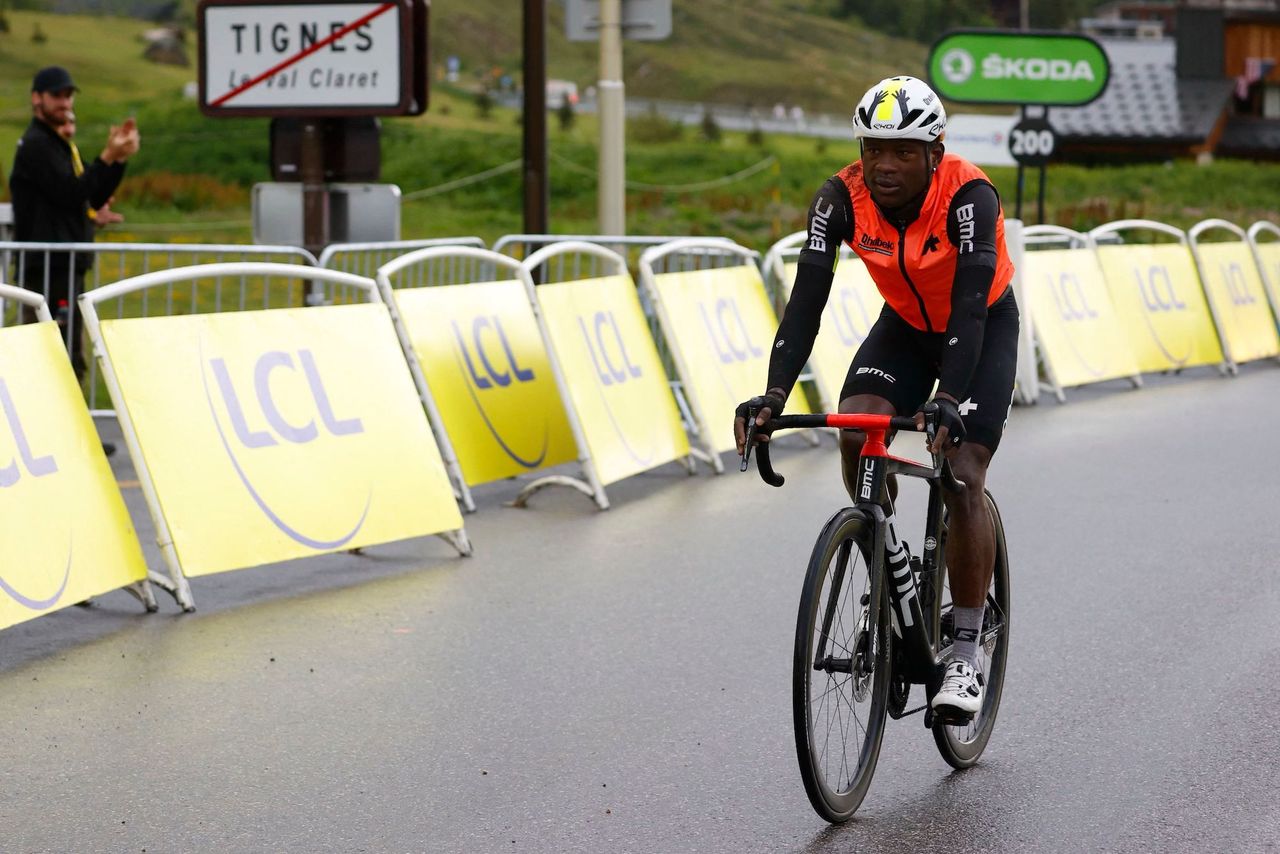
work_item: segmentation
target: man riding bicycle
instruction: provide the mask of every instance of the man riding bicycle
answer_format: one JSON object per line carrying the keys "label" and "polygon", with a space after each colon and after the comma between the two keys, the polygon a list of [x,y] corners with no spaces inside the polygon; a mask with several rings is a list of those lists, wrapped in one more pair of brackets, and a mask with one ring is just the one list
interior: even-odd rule
{"label": "man riding bicycle", "polygon": [[[948,497],[947,565],[953,603],[954,641],[940,689],[931,701],[935,712],[951,718],[973,716],[982,706],[984,687],[977,654],[995,555],[994,527],[984,499],[985,473],[999,444],[1012,398],[1016,365],[1019,315],[1010,283],[1014,272],[1005,247],[1003,215],[994,185],[978,167],[943,150],[946,115],[940,99],[922,80],[899,75],[882,81],[862,96],[852,120],[862,156],[828,180],[817,193],[808,213],[808,238],[801,252],[793,290],[774,341],[765,394],[739,406],[735,424],[738,452],[745,451],[747,411],[754,409],[759,427],[782,412],[786,399],[809,358],[832,283],[841,243],[847,243],[866,265],[886,303],[853,359],[840,396],[839,412],[905,415],[922,412],[935,385],[938,429],[929,450],[944,453],[967,490]],[[864,434],[850,431],[840,435],[844,482],[852,497]]]}

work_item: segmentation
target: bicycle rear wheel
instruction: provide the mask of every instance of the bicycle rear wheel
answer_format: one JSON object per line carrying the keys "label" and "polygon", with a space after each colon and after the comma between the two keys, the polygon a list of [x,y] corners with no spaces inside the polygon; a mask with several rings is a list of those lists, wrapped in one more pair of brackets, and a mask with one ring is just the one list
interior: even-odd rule
{"label": "bicycle rear wheel", "polygon": [[[979,657],[985,684],[985,694],[982,707],[969,723],[956,727],[935,719],[932,735],[943,758],[954,768],[963,769],[976,763],[986,746],[992,733],[1001,699],[1009,644],[1009,572],[1005,537],[1000,514],[989,490],[985,495],[995,530],[996,551],[994,571],[987,598]],[[944,581],[943,588],[935,599],[939,619],[934,624],[940,653],[952,643],[949,615],[951,605],[949,584]]]}
{"label": "bicycle rear wheel", "polygon": [[848,820],[859,807],[870,785],[882,742],[890,681],[890,625],[888,593],[882,572],[878,577],[873,568],[874,523],[862,512],[848,507],[834,515],[822,530],[811,557],[799,608],[793,663],[793,711],[797,756],[806,792],[817,813],[834,824]]}

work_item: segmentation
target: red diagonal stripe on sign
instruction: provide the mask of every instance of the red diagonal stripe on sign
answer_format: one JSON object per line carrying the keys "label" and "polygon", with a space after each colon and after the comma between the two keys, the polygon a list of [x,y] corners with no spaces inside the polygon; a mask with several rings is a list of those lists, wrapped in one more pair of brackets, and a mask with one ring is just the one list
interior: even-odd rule
{"label": "red diagonal stripe on sign", "polygon": [[254,78],[244,83],[210,103],[212,107],[220,106],[232,98],[251,88],[266,79],[295,64],[384,13],[397,7],[397,2],[387,2],[364,16],[336,31],[294,56],[285,60]]}

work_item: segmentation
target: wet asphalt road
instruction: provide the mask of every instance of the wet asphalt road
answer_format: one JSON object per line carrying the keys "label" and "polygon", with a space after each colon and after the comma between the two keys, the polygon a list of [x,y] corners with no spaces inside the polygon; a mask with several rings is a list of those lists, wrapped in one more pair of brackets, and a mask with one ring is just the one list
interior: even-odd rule
{"label": "wet asphalt road", "polygon": [[[149,617],[123,592],[0,633],[0,725],[5,737],[0,851],[292,851],[473,852],[1259,851],[1280,848],[1280,678],[1280,476],[1273,451],[1280,412],[1280,367],[1258,364],[1227,380],[1203,369],[1129,392],[1118,384],[1016,411],[989,481],[1002,507],[1013,564],[1012,651],[1000,721],[982,764],[966,773],[950,772],[917,716],[889,724],[874,785],[854,823],[831,829],[811,812],[796,770],[790,714],[790,653],[800,581],[811,540],[841,498],[834,447],[784,446],[775,455],[790,484],[778,492],[745,475],[687,477],[674,466],[612,487],[609,513],[566,491],[540,494],[524,512],[502,506],[517,490],[508,482],[480,490],[481,511],[467,521],[478,554],[462,560],[434,538],[195,580],[198,613],[182,616],[170,599]],[[125,490],[145,540],[152,535],[138,490]]]}

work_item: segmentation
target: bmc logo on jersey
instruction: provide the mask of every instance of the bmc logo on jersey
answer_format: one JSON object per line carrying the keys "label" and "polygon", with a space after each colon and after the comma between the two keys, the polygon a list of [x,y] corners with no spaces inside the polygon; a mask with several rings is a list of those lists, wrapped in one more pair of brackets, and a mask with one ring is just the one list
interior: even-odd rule
{"label": "bmc logo on jersey", "polygon": [[827,252],[827,234],[830,216],[834,209],[834,203],[828,202],[825,210],[815,204],[812,220],[810,224],[808,249],[812,251]]}

